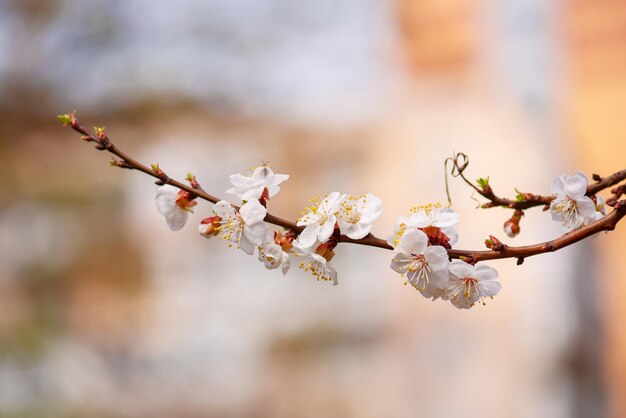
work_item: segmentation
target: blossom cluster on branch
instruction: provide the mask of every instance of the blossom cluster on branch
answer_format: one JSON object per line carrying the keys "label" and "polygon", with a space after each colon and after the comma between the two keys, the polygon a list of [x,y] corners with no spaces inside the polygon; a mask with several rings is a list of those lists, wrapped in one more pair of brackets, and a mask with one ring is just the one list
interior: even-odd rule
{"label": "blossom cluster on branch", "polygon": [[[187,174],[187,184],[169,178],[157,164],[147,167],[124,153],[111,142],[104,128],[95,128],[95,134],[80,124],[75,113],[58,116],[62,122],[82,134],[82,140],[96,143],[96,149],[105,150],[116,156],[111,162],[112,166],[141,171],[156,178],[156,207],[172,231],[183,229],[199,198],[214,204],[212,214],[199,222],[198,231],[205,238],[219,237],[248,255],[256,255],[268,270],[280,269],[286,275],[293,262],[319,280],[337,283],[337,272],[331,263],[339,242],[379,247],[393,251],[390,267],[423,296],[430,299],[448,301],[457,308],[466,309],[495,296],[501,289],[496,269],[478,262],[500,258],[516,258],[519,265],[527,257],[560,249],[602,231],[611,231],[626,214],[626,200],[619,200],[625,190],[626,169],[604,178],[594,174],[592,185],[584,173],[564,174],[553,179],[550,194],[546,196],[517,192],[515,199],[500,198],[494,193],[487,178],[479,178],[474,184],[463,175],[468,163],[467,155],[459,154],[446,160],[446,176],[448,163],[452,162],[451,174],[462,179],[488,201],[481,208],[503,207],[513,209],[513,215],[503,225],[504,232],[510,237],[518,236],[524,210],[538,206],[550,211],[552,219],[562,224],[565,235],[548,242],[522,247],[510,247],[492,235],[484,241],[488,251],[473,251],[452,249],[458,239],[457,224],[460,216],[452,208],[438,203],[413,207],[409,217],[398,217],[391,235],[386,241],[371,235],[373,225],[383,212],[383,202],[372,193],[356,196],[334,192],[313,198],[296,223],[268,214],[267,203],[279,193],[281,184],[290,178],[285,174],[277,174],[265,163],[246,174],[234,174],[229,177],[233,187],[225,192],[239,200],[236,205],[206,193],[192,174]],[[611,198],[606,201],[597,193],[614,185]],[[608,214],[606,205],[614,209]],[[270,224],[281,228],[272,229]]]}

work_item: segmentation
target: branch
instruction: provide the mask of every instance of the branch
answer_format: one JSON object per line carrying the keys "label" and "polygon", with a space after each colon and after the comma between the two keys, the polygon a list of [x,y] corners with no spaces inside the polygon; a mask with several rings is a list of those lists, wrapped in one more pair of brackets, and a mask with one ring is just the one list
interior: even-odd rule
{"label": "branch", "polygon": [[[450,172],[453,177],[460,177],[474,190],[490,202],[481,205],[482,208],[503,207],[513,209],[524,210],[532,207],[543,206],[545,211],[548,207],[555,196],[549,196],[537,195],[530,193],[519,193],[516,199],[503,198],[496,195],[487,181],[481,186],[474,183],[467,179],[464,172],[469,164],[469,160],[466,154],[462,153],[458,153],[453,156],[445,160],[446,174],[446,190],[449,202],[450,200],[447,183],[448,163],[452,163],[452,168]],[[596,174],[592,176],[596,183],[588,185],[586,195],[590,197],[601,191],[621,182],[626,179],[626,169],[603,178]]]}
{"label": "branch", "polygon": [[[511,247],[496,240],[498,245],[491,246],[495,249],[483,251],[448,249],[447,252],[451,259],[462,259],[471,263],[488,260],[510,258],[516,258],[519,265],[527,257],[555,251],[568,246],[597,233],[603,231],[611,231],[626,214],[626,200],[616,201],[624,192],[623,185],[613,190],[614,198],[608,203],[614,208],[607,216],[553,240],[538,244],[526,246]],[[60,120],[82,135],[83,141],[96,143],[95,149],[108,152],[118,157],[120,161],[114,160],[113,165],[126,169],[137,170],[157,179],[156,185],[168,184],[185,191],[191,195],[212,203],[217,203],[220,199],[207,193],[196,183],[194,187],[171,178],[159,168],[153,169],[135,160],[112,143],[103,128],[96,128],[96,134],[83,126],[74,114],[58,116]],[[497,197],[489,186],[479,188],[468,180],[463,174],[469,162],[465,154],[460,153],[446,160],[446,165],[451,160],[453,164],[452,173],[454,177],[459,176],[475,190],[490,201],[485,207],[504,206],[515,209],[524,209],[535,206],[548,205],[553,198],[552,196],[538,196],[527,194],[524,199],[518,201]],[[587,194],[592,195],[626,179],[626,169],[604,178],[594,175],[596,182],[588,187]],[[339,235],[338,242],[375,247],[390,250],[394,248],[385,241],[369,233],[365,238],[355,240],[343,235]],[[304,229],[293,222],[267,213],[265,222],[299,233]]]}

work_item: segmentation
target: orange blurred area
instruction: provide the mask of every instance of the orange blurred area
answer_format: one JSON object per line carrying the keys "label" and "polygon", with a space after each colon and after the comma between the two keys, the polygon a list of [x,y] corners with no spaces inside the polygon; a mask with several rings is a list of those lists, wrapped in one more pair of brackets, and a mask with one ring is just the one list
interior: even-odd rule
{"label": "orange blurred area", "polygon": [[[217,239],[206,240],[196,232],[199,220],[212,214],[209,203],[199,203],[184,230],[171,232],[156,209],[154,181],[143,174],[109,167],[109,158],[57,123],[55,115],[75,110],[87,125],[105,126],[112,141],[145,164],[158,163],[171,176],[181,179],[191,171],[207,192],[228,199],[229,176],[268,161],[276,172],[291,175],[268,205],[272,214],[295,220],[314,195],[337,191],[358,195],[370,192],[383,199],[385,210],[372,232],[386,239],[397,217],[408,215],[410,206],[446,201],[444,160],[459,150],[469,155],[469,178],[489,177],[496,194],[513,197],[516,190],[548,195],[552,177],[577,170],[606,175],[625,168],[622,109],[626,103],[626,78],[620,70],[626,59],[626,3],[620,1],[458,0],[304,0],[183,0],[173,3],[142,0],[12,0],[0,4],[0,417],[514,417],[626,417],[626,335],[620,298],[626,294],[625,234],[623,226],[555,253],[528,258],[520,267],[511,259],[490,263],[499,273],[503,291],[485,305],[464,312],[443,301],[429,302],[389,268],[390,251],[340,244],[332,261],[339,273],[339,286],[319,282],[295,265],[285,277]],[[481,249],[488,234],[504,238],[502,223],[512,215],[504,209],[478,210],[476,197],[459,178],[448,179],[454,209],[461,215],[458,248]],[[518,238],[502,240],[513,246],[542,242],[564,233],[539,207],[525,213]]]}

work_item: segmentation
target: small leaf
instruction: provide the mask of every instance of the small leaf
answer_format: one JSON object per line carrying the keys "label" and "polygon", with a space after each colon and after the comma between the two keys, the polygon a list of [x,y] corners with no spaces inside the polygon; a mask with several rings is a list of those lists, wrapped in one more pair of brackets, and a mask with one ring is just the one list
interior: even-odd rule
{"label": "small leaf", "polygon": [[479,187],[484,188],[488,186],[489,186],[489,177],[485,178],[478,178],[476,181]]}
{"label": "small leaf", "polygon": [[71,125],[73,118],[72,114],[60,114],[62,115],[57,115],[57,119],[64,125],[62,126],[67,126]]}

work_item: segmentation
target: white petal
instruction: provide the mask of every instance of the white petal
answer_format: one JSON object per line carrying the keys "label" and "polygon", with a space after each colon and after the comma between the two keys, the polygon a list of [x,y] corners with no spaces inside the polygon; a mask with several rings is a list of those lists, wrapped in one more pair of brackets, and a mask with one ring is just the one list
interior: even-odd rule
{"label": "white petal", "polygon": [[329,264],[327,264],[327,268],[328,274],[332,280],[334,286],[337,286],[338,284],[337,272],[333,266]]}
{"label": "white petal", "polygon": [[226,193],[236,196],[241,199],[243,195],[248,189],[247,185],[246,187],[237,186],[239,187],[233,187],[227,190]]}
{"label": "white petal", "polygon": [[166,216],[166,222],[169,228],[173,231],[177,231],[183,228],[187,220],[188,216],[188,212],[176,207]]}
{"label": "white petal", "polygon": [[319,233],[320,226],[316,224],[305,227],[298,237],[298,242],[301,248],[303,247],[306,248],[313,246],[317,240],[317,237]]}
{"label": "white petal", "polygon": [[[340,228],[342,233],[346,235],[352,239],[361,239],[368,235],[372,228],[372,224],[365,224],[359,223],[355,224],[347,223],[340,223]],[[343,228],[342,225],[346,225]]]}
{"label": "white petal", "polygon": [[[448,289],[450,285],[449,276],[447,270],[441,271],[431,271],[429,274],[429,279],[431,288],[443,291],[443,290]],[[442,292],[435,292],[439,298],[440,296],[441,298]]]}
{"label": "white petal", "polygon": [[390,268],[399,273],[402,274],[406,273],[406,269],[404,267],[411,261],[408,255],[400,253],[395,255],[390,264]]}
{"label": "white petal", "polygon": [[475,267],[475,274],[476,274],[475,278],[480,281],[494,281],[498,279],[498,275],[497,271],[493,268],[487,265],[480,264]]}
{"label": "white petal", "polygon": [[289,179],[289,175],[283,174],[275,174],[273,177],[273,181],[271,182],[271,186],[277,186],[281,184],[283,182]]}
{"label": "white petal", "polygon": [[318,240],[323,243],[327,241],[333,233],[336,221],[336,216],[330,216],[326,222],[320,226],[320,229],[317,236]]}
{"label": "white petal", "polygon": [[458,233],[455,228],[450,227],[452,228],[442,228],[441,231],[448,237],[450,246],[454,246],[458,240]]}
{"label": "white petal", "polygon": [[254,224],[245,226],[242,233],[242,241],[244,237],[250,242],[256,246],[261,245],[265,241],[267,229],[266,224],[262,222]]}
{"label": "white petal", "polygon": [[586,175],[580,172],[576,172],[573,176],[569,176],[566,180],[564,190],[567,195],[575,199],[582,198],[585,194],[587,189],[588,181]]}
{"label": "white petal", "polygon": [[270,167],[266,166],[260,166],[255,169],[251,178],[256,184],[263,183],[267,182],[267,180],[273,178],[274,174]]}
{"label": "white petal", "polygon": [[261,205],[257,199],[251,199],[239,209],[245,224],[249,225],[257,223],[262,222],[265,217],[267,213],[267,209]]}
{"label": "white petal", "polygon": [[229,176],[231,183],[235,187],[248,185],[250,182],[250,177],[244,176],[240,174],[235,174]]}
{"label": "white petal", "polygon": [[259,185],[261,186],[252,186],[247,189],[240,197],[242,201],[258,200],[262,195],[265,187],[264,185]]}
{"label": "white petal", "polygon": [[428,243],[428,239],[427,235],[423,232],[419,230],[409,230],[404,233],[399,243],[399,247],[404,253],[409,254],[423,254],[426,248]]}
{"label": "white petal", "polygon": [[167,216],[169,212],[177,206],[176,203],[177,196],[179,189],[176,188],[170,185],[158,186],[157,188],[155,200],[157,208],[159,212],[162,216]]}
{"label": "white petal", "polygon": [[459,220],[460,215],[455,212],[450,208],[440,208],[433,210],[438,212],[434,213],[435,216],[432,225],[441,228],[446,228],[451,227],[457,224]]}
{"label": "white petal", "polygon": [[258,244],[253,243],[248,240],[245,235],[246,234],[242,234],[240,239],[239,242],[239,246],[241,250],[245,253],[251,256],[254,252],[254,250]]}
{"label": "white petal", "polygon": [[327,196],[323,199],[318,208],[320,212],[330,214],[337,210],[338,206],[345,196],[340,194],[339,192],[332,192]]}
{"label": "white petal", "polygon": [[565,175],[563,175],[553,178],[553,179],[551,183],[551,193],[561,195],[565,194]]}
{"label": "white petal", "polygon": [[585,196],[585,197],[576,200],[578,213],[581,217],[582,216],[587,219],[593,219],[596,211],[596,207],[591,198]]}
{"label": "white petal", "polygon": [[283,275],[286,275],[290,267],[290,261],[289,256],[287,253],[283,252],[282,267],[282,271]]}
{"label": "white petal", "polygon": [[447,270],[450,263],[449,259],[448,254],[445,248],[441,246],[431,246],[425,249],[424,254],[426,261],[431,269],[434,271],[438,271]]}
{"label": "white petal", "polygon": [[234,208],[229,202],[222,200],[221,200],[214,205],[213,210],[216,215],[221,217],[223,218],[227,218],[231,216],[234,216],[236,212]]}
{"label": "white petal", "polygon": [[321,219],[321,217],[318,213],[314,213],[310,212],[303,216],[297,221],[297,225],[300,226],[306,226],[311,225],[318,224]]}
{"label": "white petal", "polygon": [[450,274],[456,278],[460,279],[468,277],[475,277],[474,267],[467,263],[460,260],[454,260],[450,262],[449,269]]}
{"label": "white petal", "polygon": [[267,186],[268,190],[268,194],[271,199],[273,197],[280,191],[280,187],[278,186]]}
{"label": "white petal", "polygon": [[486,292],[488,296],[494,296],[498,294],[501,289],[501,284],[497,281],[490,280],[488,281],[481,281],[480,285]]}

